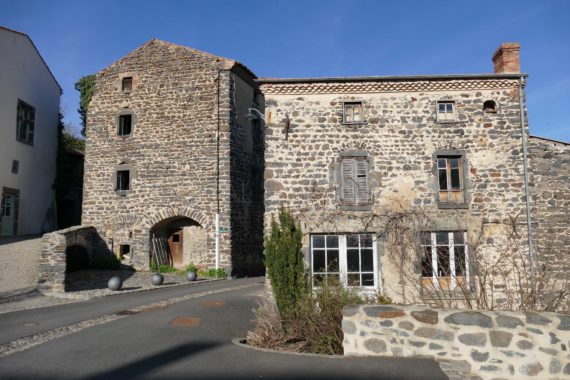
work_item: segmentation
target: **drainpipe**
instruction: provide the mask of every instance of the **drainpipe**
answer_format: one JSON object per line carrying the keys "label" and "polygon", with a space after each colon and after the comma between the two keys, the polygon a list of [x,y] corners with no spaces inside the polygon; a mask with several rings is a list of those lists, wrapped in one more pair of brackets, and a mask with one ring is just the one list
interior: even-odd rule
{"label": "drainpipe", "polygon": [[220,76],[221,70],[218,70],[217,75],[217,124],[216,147],[216,204],[215,227],[215,269],[219,269],[220,263],[220,194]]}
{"label": "drainpipe", "polygon": [[534,302],[536,295],[536,266],[534,253],[533,249],[532,232],[531,207],[531,196],[529,188],[529,175],[528,168],[527,145],[525,126],[525,121],[523,101],[523,85],[524,75],[521,75],[519,79],[519,96],[520,118],[521,131],[523,151],[524,179],[526,204],[528,241],[529,253],[528,251],[530,265],[531,283],[531,294]]}

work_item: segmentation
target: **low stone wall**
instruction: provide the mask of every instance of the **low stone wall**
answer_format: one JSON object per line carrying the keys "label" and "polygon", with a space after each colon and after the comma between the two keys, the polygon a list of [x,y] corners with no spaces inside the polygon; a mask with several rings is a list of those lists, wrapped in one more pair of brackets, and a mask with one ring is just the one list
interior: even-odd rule
{"label": "low stone wall", "polygon": [[99,235],[95,227],[91,226],[75,226],[69,228],[49,233],[43,235],[42,240],[42,248],[39,267],[39,277],[37,289],[43,293],[58,293],[65,292],[66,258],[66,248],[73,246],[79,246],[85,248],[88,255],[90,264],[95,258],[108,256],[112,254],[105,243]]}
{"label": "low stone wall", "polygon": [[351,305],[343,309],[344,354],[350,356],[368,356],[431,357],[440,363],[443,370],[453,378],[462,378],[503,379],[557,379],[570,377],[570,316],[552,313],[467,311],[432,309],[420,306],[407,306]]}

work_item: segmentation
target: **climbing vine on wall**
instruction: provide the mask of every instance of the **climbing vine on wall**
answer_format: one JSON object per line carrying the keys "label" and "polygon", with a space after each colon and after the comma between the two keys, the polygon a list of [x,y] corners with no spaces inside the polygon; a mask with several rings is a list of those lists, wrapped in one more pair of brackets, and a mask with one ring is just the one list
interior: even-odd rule
{"label": "climbing vine on wall", "polygon": [[80,92],[80,105],[78,111],[81,117],[82,127],[81,132],[82,136],[86,136],[85,135],[87,120],[87,114],[90,101],[93,94],[95,81],[95,75],[88,75],[83,77],[75,83],[75,89]]}

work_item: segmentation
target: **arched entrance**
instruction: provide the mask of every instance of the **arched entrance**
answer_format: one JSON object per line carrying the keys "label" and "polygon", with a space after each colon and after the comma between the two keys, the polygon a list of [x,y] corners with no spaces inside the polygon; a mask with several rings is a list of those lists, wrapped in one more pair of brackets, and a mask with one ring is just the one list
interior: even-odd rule
{"label": "arched entrance", "polygon": [[150,231],[150,242],[151,264],[158,265],[169,265],[180,268],[192,262],[194,254],[201,244],[202,236],[205,236],[205,232],[201,225],[193,219],[182,216],[175,216],[163,220],[155,224]]}

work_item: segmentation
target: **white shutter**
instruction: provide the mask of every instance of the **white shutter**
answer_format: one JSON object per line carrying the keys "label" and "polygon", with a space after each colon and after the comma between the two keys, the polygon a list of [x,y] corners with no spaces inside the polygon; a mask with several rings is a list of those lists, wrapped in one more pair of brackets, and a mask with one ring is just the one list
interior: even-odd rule
{"label": "white shutter", "polygon": [[354,160],[351,158],[346,158],[342,160],[342,199],[344,203],[354,203],[356,198],[355,188],[354,173]]}
{"label": "white shutter", "polygon": [[366,159],[359,159],[355,161],[355,171],[356,195],[355,201],[360,204],[367,203],[369,199],[368,180],[368,172],[367,163]]}

